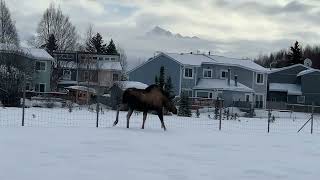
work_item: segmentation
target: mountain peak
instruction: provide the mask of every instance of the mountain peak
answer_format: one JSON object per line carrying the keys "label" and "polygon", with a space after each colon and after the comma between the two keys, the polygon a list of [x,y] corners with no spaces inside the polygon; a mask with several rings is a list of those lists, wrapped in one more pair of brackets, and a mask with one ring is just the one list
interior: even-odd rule
{"label": "mountain peak", "polygon": [[155,26],[152,30],[146,33],[147,36],[166,37],[170,38],[187,39],[200,39],[199,37],[195,36],[191,37],[187,36],[184,36],[179,33],[176,34],[171,32],[170,31],[160,27],[161,26]]}

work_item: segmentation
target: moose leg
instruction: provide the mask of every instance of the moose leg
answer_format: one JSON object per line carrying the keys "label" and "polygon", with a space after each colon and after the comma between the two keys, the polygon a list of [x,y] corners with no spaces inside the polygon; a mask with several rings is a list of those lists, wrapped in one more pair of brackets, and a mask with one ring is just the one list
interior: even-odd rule
{"label": "moose leg", "polygon": [[129,128],[129,121],[131,116],[133,112],[133,109],[129,109],[127,116],[127,128]]}
{"label": "moose leg", "polygon": [[161,127],[165,129],[163,130],[166,131],[166,129],[163,118],[163,111],[161,110],[159,111],[158,112],[158,116],[161,122]]}
{"label": "moose leg", "polygon": [[142,129],[144,129],[145,122],[147,117],[147,111],[144,111],[143,114],[143,120]]}

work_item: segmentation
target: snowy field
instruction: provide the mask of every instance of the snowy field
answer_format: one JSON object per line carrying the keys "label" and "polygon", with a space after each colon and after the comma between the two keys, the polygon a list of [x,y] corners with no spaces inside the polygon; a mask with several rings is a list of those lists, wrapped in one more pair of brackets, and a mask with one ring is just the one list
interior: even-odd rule
{"label": "snowy field", "polygon": [[66,180],[75,179],[79,180],[96,179],[170,179],[174,180],[213,179],[242,180],[253,179],[258,180],[283,179],[297,180],[304,179],[317,179],[320,175],[318,167],[320,160],[320,144],[318,115],[315,119],[315,135],[309,135],[310,129],[308,125],[302,133],[295,133],[305,121],[309,118],[309,114],[297,113],[293,115],[282,113],[275,114],[276,122],[271,124],[271,134],[266,133],[266,125],[265,112],[259,112],[261,118],[240,118],[240,121],[224,120],[222,126],[222,131],[218,131],[218,121],[209,119],[206,113],[201,114],[201,118],[184,118],[173,116],[165,116],[165,122],[169,130],[165,132],[160,128],[159,120],[153,115],[148,115],[145,130],[140,130],[142,114],[132,116],[132,128],[128,129],[124,128],[125,122],[125,113],[120,113],[120,124],[116,127],[111,127],[115,117],[115,111],[105,111],[104,114],[100,114],[99,123],[100,128],[95,128],[96,113],[83,109],[69,113],[67,109],[48,109],[34,108],[26,109],[26,127],[21,127],[21,109],[15,108],[0,109],[0,180],[38,179],[55,180]]}

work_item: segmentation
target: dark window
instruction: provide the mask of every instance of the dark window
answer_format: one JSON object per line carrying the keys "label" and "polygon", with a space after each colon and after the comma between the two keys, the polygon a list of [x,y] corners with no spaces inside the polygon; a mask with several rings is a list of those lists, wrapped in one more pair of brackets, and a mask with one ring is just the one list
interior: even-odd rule
{"label": "dark window", "polygon": [[36,70],[39,71],[45,71],[46,69],[46,63],[41,61],[37,61],[36,64]]}
{"label": "dark window", "polygon": [[113,74],[113,81],[118,81],[119,79],[119,75],[117,74]]}
{"label": "dark window", "polygon": [[256,80],[257,84],[263,84],[264,82],[264,78],[263,74],[257,74],[257,82]]}
{"label": "dark window", "polygon": [[193,69],[191,68],[185,68],[184,72],[184,76],[188,78],[192,78],[193,76]]}

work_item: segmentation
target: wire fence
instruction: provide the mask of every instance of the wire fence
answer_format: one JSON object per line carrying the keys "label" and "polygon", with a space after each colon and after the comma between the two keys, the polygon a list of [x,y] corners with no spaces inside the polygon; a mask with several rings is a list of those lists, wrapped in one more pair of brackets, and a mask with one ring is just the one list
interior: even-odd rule
{"label": "wire fence", "polygon": [[[320,134],[320,116],[317,114],[296,112],[280,111],[256,110],[255,111],[256,116],[252,118],[246,117],[227,117],[222,113],[215,117],[214,112],[201,112],[198,118],[193,112],[193,117],[181,117],[174,115],[164,117],[164,119],[167,129],[187,129],[202,128],[216,131],[248,133],[297,133],[300,128],[306,123],[305,127],[298,133],[311,133],[311,128],[314,134]],[[58,128],[56,127],[73,128],[81,127],[88,128],[113,128],[113,123],[116,118],[116,111],[110,110],[104,107],[94,105],[90,106],[81,106],[72,108],[39,108],[35,107],[25,108],[24,119],[23,116],[23,108],[0,108],[0,128],[32,127],[47,128]],[[161,130],[161,125],[158,116],[153,114],[148,114],[145,126],[146,129],[152,129]],[[141,128],[143,116],[141,112],[134,112],[130,119],[130,128]],[[119,117],[119,123],[116,128],[125,128],[127,112],[121,111]]]}

